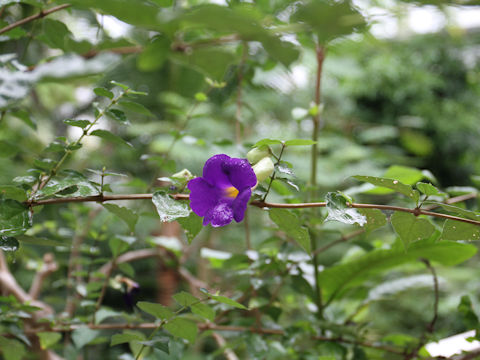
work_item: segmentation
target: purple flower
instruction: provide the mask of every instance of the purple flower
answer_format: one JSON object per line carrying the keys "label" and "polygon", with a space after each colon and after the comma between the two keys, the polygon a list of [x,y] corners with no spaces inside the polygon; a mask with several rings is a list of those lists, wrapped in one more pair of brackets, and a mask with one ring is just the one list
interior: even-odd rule
{"label": "purple flower", "polygon": [[206,161],[203,170],[203,177],[198,177],[189,181],[188,186],[191,192],[190,197],[190,205],[194,213],[204,218],[203,223],[204,227],[210,223],[215,227],[228,225],[234,218],[236,222],[242,221],[251,195],[252,189],[257,183],[256,176],[252,168],[246,159],[232,158],[224,154],[220,154],[212,157]]}

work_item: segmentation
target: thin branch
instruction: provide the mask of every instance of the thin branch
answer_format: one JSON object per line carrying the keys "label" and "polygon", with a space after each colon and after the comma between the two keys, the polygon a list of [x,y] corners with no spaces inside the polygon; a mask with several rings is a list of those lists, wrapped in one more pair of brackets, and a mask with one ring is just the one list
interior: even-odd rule
{"label": "thin branch", "polygon": [[345,235],[342,235],[341,238],[329,243],[322,247],[317,249],[311,253],[314,254],[316,255],[326,251],[327,250],[336,245],[347,241],[365,232],[365,230],[364,229],[360,229],[358,230],[353,232]]}
{"label": "thin branch", "polygon": [[0,29],[0,34],[2,34],[11,30],[17,27],[21,26],[25,24],[44,17],[55,12],[62,10],[71,6],[70,4],[64,4],[49,9],[47,10],[43,10],[35,14],[28,17],[22,19]]}
{"label": "thin branch", "polygon": [[58,269],[58,265],[55,261],[54,255],[51,253],[46,253],[43,257],[43,263],[40,270],[36,273],[29,290],[29,294],[31,298],[35,300],[38,299],[44,280],[52,273]]}
{"label": "thin branch", "polygon": [[219,334],[216,332],[212,332],[212,336],[215,340],[220,348],[223,349],[223,352],[227,360],[238,360],[238,358],[234,352],[230,349],[226,347],[227,343],[225,339]]}
{"label": "thin branch", "polygon": [[434,296],[433,317],[429,324],[427,325],[426,330],[429,334],[433,333],[436,322],[438,317],[439,295],[439,289],[438,278],[435,270],[428,259],[422,259],[420,260],[424,263],[431,273],[433,278],[434,287]]}
{"label": "thin branch", "polygon": [[[24,203],[27,207],[32,207],[51,204],[55,204],[79,202],[97,202],[102,203],[108,201],[133,200],[152,199],[152,194],[130,194],[108,195],[100,194],[95,196],[64,198],[55,198],[39,200],[29,200]],[[424,215],[458,221],[480,226],[480,221],[462,218],[456,216],[428,211],[416,208],[414,209],[390,205],[374,204],[352,203],[348,205],[353,208],[361,208],[385,210],[405,212],[411,213],[417,216]],[[323,202],[301,203],[292,204],[286,203],[272,203],[254,200],[250,202],[250,205],[262,208],[285,208],[289,209],[312,208],[325,207],[327,203]],[[171,197],[176,200],[188,200],[190,195],[184,194],[172,194]]]}

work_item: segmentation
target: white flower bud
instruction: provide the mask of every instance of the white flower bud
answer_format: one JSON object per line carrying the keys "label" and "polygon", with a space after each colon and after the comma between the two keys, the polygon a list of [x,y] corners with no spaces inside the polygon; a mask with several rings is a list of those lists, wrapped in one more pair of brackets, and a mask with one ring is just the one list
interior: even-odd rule
{"label": "white flower bud", "polygon": [[259,182],[266,180],[273,173],[274,169],[274,165],[270,157],[264,157],[253,166],[253,169],[256,175],[258,183]]}
{"label": "white flower bud", "polygon": [[247,153],[247,158],[250,164],[255,164],[261,160],[262,159],[269,156],[270,154],[270,150],[268,146],[266,145],[262,145],[264,146],[256,147],[254,148]]}

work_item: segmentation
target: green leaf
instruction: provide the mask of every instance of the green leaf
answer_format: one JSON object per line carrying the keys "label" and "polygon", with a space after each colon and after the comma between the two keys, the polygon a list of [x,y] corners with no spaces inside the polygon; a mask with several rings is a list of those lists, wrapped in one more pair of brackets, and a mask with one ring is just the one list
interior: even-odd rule
{"label": "green leaf", "polygon": [[11,115],[21,120],[27,125],[34,130],[36,130],[36,122],[32,119],[30,113],[24,110],[16,110],[18,111],[14,111],[10,112]]}
{"label": "green leaf", "polygon": [[122,110],[116,109],[110,109],[107,113],[111,118],[123,124],[128,123],[128,120],[125,114]]}
{"label": "green leaf", "polygon": [[414,215],[410,213],[402,212],[395,212],[391,218],[391,222],[393,227],[395,231],[399,236],[407,250],[410,244],[410,243],[424,239],[428,238],[434,232],[435,228],[427,219],[419,218]]}
{"label": "green leaf", "polygon": [[469,296],[464,294],[461,298],[460,304],[458,306],[458,311],[461,315],[462,321],[467,329],[479,329],[479,321],[477,316],[474,310]]}
{"label": "green leaf", "polygon": [[142,53],[138,56],[137,60],[137,64],[138,68],[142,71],[152,71],[160,69],[168,58],[170,51],[171,42],[167,37],[163,36],[158,36],[153,39],[153,41],[145,47]]}
{"label": "green leaf", "polygon": [[462,262],[472,257],[477,251],[475,246],[468,244],[446,241],[442,241],[434,243],[425,240],[412,243],[407,251],[400,248],[388,249],[390,250],[381,249],[375,250],[353,260],[329,268],[320,273],[319,280],[322,285],[323,293],[328,302],[339,294],[339,292],[355,285],[360,284],[370,276],[377,273],[403,264],[409,262],[417,262],[421,257],[447,266],[452,266]]}
{"label": "green leaf", "polygon": [[92,123],[88,120],[81,120],[71,119],[68,119],[64,120],[64,123],[70,126],[72,126],[79,127],[83,129],[90,125]]}
{"label": "green leaf", "polygon": [[101,87],[97,88],[96,88],[93,90],[94,92],[97,96],[101,96],[106,97],[110,99],[113,99],[114,95],[111,91],[105,88]]}
{"label": "green leaf", "polygon": [[195,214],[196,213],[191,212],[188,217],[185,217],[177,218],[178,223],[181,225],[184,230],[187,237],[188,243],[190,244],[203,228],[202,222],[202,218]]}
{"label": "green leaf", "polygon": [[4,354],[4,359],[13,360],[22,360],[27,353],[24,345],[18,341],[14,339],[10,339],[0,336],[0,351]]}
{"label": "green leaf", "polygon": [[38,332],[36,335],[39,337],[41,349],[45,350],[50,348],[54,345],[63,337],[60,333],[52,332]]}
{"label": "green leaf", "polygon": [[440,195],[442,194],[437,188],[432,185],[428,183],[419,182],[416,184],[416,188],[421,192],[427,196],[433,196]]}
{"label": "green leaf", "polygon": [[135,333],[127,332],[125,332],[121,334],[115,334],[112,336],[110,346],[114,346],[120,344],[127,343],[133,341],[140,341],[144,340],[144,337],[139,335]]}
{"label": "green leaf", "polygon": [[6,140],[1,140],[0,138],[0,158],[2,157],[6,158],[10,158],[17,154],[18,153],[20,149],[14,144]]}
{"label": "green leaf", "polygon": [[403,183],[399,181],[394,179],[377,177],[369,176],[362,176],[356,175],[358,176],[352,176],[358,180],[370,183],[376,186],[388,188],[394,191],[405,195],[410,198],[416,202],[418,202],[419,198],[419,193],[410,186]]}
{"label": "green leaf", "polygon": [[191,311],[195,314],[201,316],[201,317],[211,321],[214,321],[215,317],[215,312],[211,307],[204,303],[199,303],[191,305]]}
{"label": "green leaf", "polygon": [[185,217],[189,216],[190,212],[187,204],[173,199],[167,194],[160,192],[155,192],[152,197],[152,201],[156,208],[162,222],[170,222],[179,218]]}
{"label": "green leaf", "polygon": [[289,140],[285,141],[285,146],[308,146],[312,145],[316,143],[316,141],[305,139],[292,139],[294,140]]}
{"label": "green leaf", "polygon": [[118,103],[121,107],[127,110],[144,115],[154,117],[154,115],[143,105],[139,103],[131,101],[127,101],[123,100]]}
{"label": "green leaf", "polygon": [[65,245],[65,243],[47,238],[41,237],[31,236],[23,234],[24,235],[17,235],[16,238],[19,242],[33,245],[48,246],[60,246]]}
{"label": "green leaf", "polygon": [[173,296],[174,300],[180,305],[186,307],[190,306],[191,304],[196,303],[200,300],[191,294],[184,291],[181,292],[174,295]]}
{"label": "green leaf", "polygon": [[194,343],[198,332],[198,328],[195,322],[180,317],[176,317],[170,321],[163,327],[173,335],[187,340],[191,343]]}
{"label": "green leaf", "polygon": [[103,207],[105,208],[110,212],[114,214],[123,220],[128,226],[131,232],[135,232],[135,226],[138,220],[139,215],[135,213],[135,212],[128,208],[119,206],[114,204],[105,204],[104,202]]}
{"label": "green leaf", "polygon": [[480,240],[480,226],[463,222],[457,221],[448,218],[445,222],[443,227],[442,238],[448,240],[454,240],[475,241]]}
{"label": "green leaf", "polygon": [[106,140],[113,143],[124,145],[131,147],[132,147],[132,145],[120,137],[110,132],[110,131],[98,129],[91,132],[89,135],[96,136]]}
{"label": "green leaf", "polygon": [[94,340],[99,336],[100,332],[101,331],[91,329],[86,326],[85,326],[78,328],[72,332],[72,339],[74,344],[77,349],[80,349]]}
{"label": "green leaf", "polygon": [[22,202],[26,200],[27,200],[27,196],[24,190],[18,187],[10,185],[0,185],[0,196],[18,201],[18,202]]}
{"label": "green leaf", "polygon": [[29,221],[28,211],[26,207],[18,201],[10,199],[0,199],[0,236],[13,236],[23,234],[31,225]]}
{"label": "green leaf", "polygon": [[260,140],[253,145],[253,147],[260,147],[266,145],[271,145],[282,144],[282,141],[273,139],[264,139]]}
{"label": "green leaf", "polygon": [[209,47],[203,47],[201,48],[197,48],[193,51],[189,53],[174,54],[173,58],[178,61],[188,66],[193,68],[214,80],[220,81],[223,80],[225,74],[229,66],[235,62],[236,58],[234,54],[220,49]]}
{"label": "green leaf", "polygon": [[95,314],[95,324],[99,324],[103,322],[104,320],[108,318],[119,317],[123,317],[125,313],[123,313],[105,308],[100,308]]}
{"label": "green leaf", "polygon": [[299,5],[290,20],[307,24],[312,31],[316,34],[319,42],[324,44],[333,39],[338,37],[347,35],[361,29],[365,28],[366,24],[365,20],[359,11],[353,8],[350,2],[316,1],[311,1]]}
{"label": "green leaf", "polygon": [[330,221],[332,220],[341,222],[347,224],[354,224],[356,223],[361,226],[365,225],[367,221],[366,217],[358,212],[357,210],[350,207],[348,205],[350,202],[345,195],[339,192],[329,192],[326,196],[326,207],[328,212],[328,216],[325,221]]}
{"label": "green leaf", "polygon": [[220,295],[215,295],[209,294],[209,297],[218,302],[228,305],[244,310],[248,310],[245,306],[236,301],[224,296]]}
{"label": "green leaf", "polygon": [[164,306],[160,304],[142,301],[137,303],[137,305],[140,309],[156,318],[163,320],[167,320],[171,319],[174,315],[174,314],[171,310]]}
{"label": "green leaf", "polygon": [[283,231],[289,236],[293,238],[306,252],[310,254],[311,252],[310,236],[308,230],[304,227],[303,227],[297,216],[292,212],[288,210],[284,209],[278,209],[274,208],[269,210],[269,215],[271,220]]}
{"label": "green leaf", "polygon": [[17,239],[13,237],[5,236],[0,236],[0,250],[2,250],[8,252],[13,251],[11,252],[17,251],[19,247],[19,243]]}
{"label": "green leaf", "polygon": [[357,209],[358,212],[366,217],[367,221],[364,227],[366,232],[370,232],[385,225],[386,225],[387,221],[385,214],[381,211],[377,209]]}
{"label": "green leaf", "polygon": [[88,196],[97,195],[100,193],[95,184],[91,182],[83,175],[73,170],[65,170],[59,177],[52,178],[46,186],[37,192],[36,198],[43,198],[55,195],[59,197],[66,196],[74,197],[75,196]]}

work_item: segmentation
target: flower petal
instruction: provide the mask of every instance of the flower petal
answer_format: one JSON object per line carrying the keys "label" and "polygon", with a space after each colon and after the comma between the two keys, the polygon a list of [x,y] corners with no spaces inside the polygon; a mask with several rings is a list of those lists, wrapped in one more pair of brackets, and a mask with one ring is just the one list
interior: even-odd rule
{"label": "flower petal", "polygon": [[233,211],[235,221],[237,222],[241,222],[244,218],[245,212],[247,208],[248,203],[251,196],[251,188],[245,188],[245,189],[241,191],[233,202],[231,206]]}
{"label": "flower petal", "polygon": [[227,174],[229,180],[233,186],[239,190],[241,190],[247,187],[250,188],[255,186],[257,182],[257,179],[252,167],[246,159],[236,158],[231,158],[225,162],[222,166],[223,171]]}
{"label": "flower petal", "polygon": [[214,208],[217,204],[219,200],[219,191],[213,186],[202,178],[198,177],[189,181],[188,186],[189,190],[191,191],[190,196],[190,205],[194,213],[200,216],[205,216],[210,209]]}
{"label": "flower petal", "polygon": [[211,222],[212,227],[217,227],[224,226],[230,224],[234,216],[232,208],[227,202],[222,202],[218,204],[207,213],[204,218],[203,223],[204,226],[209,224]]}
{"label": "flower petal", "polygon": [[219,154],[213,156],[207,160],[204,166],[203,171],[203,178],[212,185],[221,188],[226,188],[232,185],[227,175],[223,169],[223,164],[231,159],[228,155],[223,154]]}

